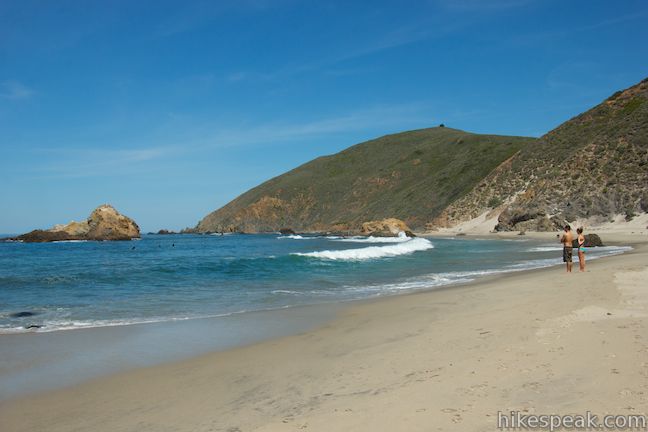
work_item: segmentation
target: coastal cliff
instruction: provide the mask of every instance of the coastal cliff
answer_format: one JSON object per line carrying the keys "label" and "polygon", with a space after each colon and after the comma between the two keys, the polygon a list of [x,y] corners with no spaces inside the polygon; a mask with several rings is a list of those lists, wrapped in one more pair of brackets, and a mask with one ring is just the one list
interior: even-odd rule
{"label": "coastal cliff", "polygon": [[108,204],[104,204],[96,208],[86,220],[78,222],[73,221],[65,225],[56,225],[52,228],[48,230],[35,230],[12,239],[13,240],[27,242],[44,242],[74,240],[95,240],[99,241],[110,240],[129,240],[140,237],[140,231],[138,225],[130,218],[118,212],[115,208]]}

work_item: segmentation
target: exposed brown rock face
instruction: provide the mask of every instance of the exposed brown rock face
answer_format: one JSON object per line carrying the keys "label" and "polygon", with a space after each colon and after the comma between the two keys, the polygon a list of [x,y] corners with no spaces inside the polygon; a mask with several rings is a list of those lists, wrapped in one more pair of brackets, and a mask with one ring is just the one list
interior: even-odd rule
{"label": "exposed brown rock face", "polygon": [[51,230],[35,230],[17,237],[13,240],[28,242],[45,242],[71,240],[95,240],[99,241],[108,240],[129,240],[140,237],[140,231],[138,225],[131,219],[121,214],[110,205],[102,205],[93,211],[87,220],[79,222],[73,221],[66,225],[55,225]]}
{"label": "exposed brown rock face", "polygon": [[400,232],[403,232],[410,237],[414,236],[409,227],[401,220],[394,218],[387,218],[382,220],[366,222],[362,224],[361,234],[364,235],[378,237],[393,237],[398,236]]}
{"label": "exposed brown rock face", "polygon": [[[306,219],[313,206],[313,200],[311,196],[306,194],[299,194],[289,200],[285,200],[270,196],[263,196],[246,207],[231,205],[223,210],[227,215],[225,224],[213,213],[207,216],[195,229],[199,232],[239,232],[243,233],[266,232],[274,232],[291,225],[300,231],[304,231],[302,221]],[[310,229],[316,231],[321,228],[316,224]]]}

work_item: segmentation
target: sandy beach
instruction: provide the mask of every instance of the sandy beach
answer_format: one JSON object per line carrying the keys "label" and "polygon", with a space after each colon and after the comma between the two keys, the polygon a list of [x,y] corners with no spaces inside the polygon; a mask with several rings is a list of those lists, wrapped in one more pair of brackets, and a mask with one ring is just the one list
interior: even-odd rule
{"label": "sandy beach", "polygon": [[619,242],[635,241],[633,252],[589,262],[587,272],[568,275],[559,267],[508,274],[450,288],[353,303],[334,319],[316,330],[160,366],[141,368],[89,381],[76,386],[1,402],[0,407],[0,430],[5,431],[361,431],[496,431],[498,410],[542,414],[648,414],[648,248],[644,240],[637,242],[637,235],[618,235]]}
{"label": "sandy beach", "polygon": [[407,2],[203,1],[0,1],[0,303],[0,432],[337,432],[648,431],[648,73],[648,1],[435,0]]}

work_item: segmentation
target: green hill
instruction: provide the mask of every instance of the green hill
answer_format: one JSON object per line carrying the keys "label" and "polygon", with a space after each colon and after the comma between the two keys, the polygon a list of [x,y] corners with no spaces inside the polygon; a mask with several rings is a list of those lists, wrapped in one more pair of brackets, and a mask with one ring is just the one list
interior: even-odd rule
{"label": "green hill", "polygon": [[582,219],[605,221],[618,214],[625,214],[628,220],[636,213],[648,211],[648,78],[636,85],[616,93],[602,103],[564,123],[539,139],[534,145],[524,147],[515,157],[492,172],[469,193],[460,198],[443,211],[428,227],[449,226],[471,219],[490,209],[493,203],[507,203],[500,208],[498,230],[550,230],[561,226],[567,221]]}
{"label": "green hill", "polygon": [[216,231],[268,232],[288,227],[298,231],[345,231],[358,229],[362,222],[389,217],[395,217],[403,220],[414,229],[419,229],[442,212],[448,205],[467,194],[486,176],[502,163],[521,150],[531,146],[536,140],[531,138],[473,134],[449,128],[439,127],[389,135],[353,146],[337,154],[318,158],[250,190],[221,208],[207,215],[196,227],[199,232]]}
{"label": "green hill", "polygon": [[301,231],[355,231],[366,221],[394,217],[404,220],[413,229],[451,227],[485,214],[498,216],[497,230],[553,230],[568,221],[585,219],[603,221],[622,213],[630,220],[637,212],[648,212],[648,78],[634,86],[616,93],[602,103],[564,123],[539,139],[475,134],[441,127],[394,134],[356,145],[334,155],[318,158],[246,192],[222,208],[206,216],[197,226],[198,231],[234,231],[255,232],[274,231],[286,227]]}

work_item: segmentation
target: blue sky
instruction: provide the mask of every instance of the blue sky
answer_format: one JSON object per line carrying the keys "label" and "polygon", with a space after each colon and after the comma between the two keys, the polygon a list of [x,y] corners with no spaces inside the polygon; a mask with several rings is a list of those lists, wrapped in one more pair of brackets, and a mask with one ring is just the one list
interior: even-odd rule
{"label": "blue sky", "polygon": [[17,233],[86,217],[97,205],[107,202],[136,220],[144,231],[192,226],[203,216],[261,182],[320,155],[334,153],[353,144],[389,133],[441,124],[474,132],[539,136],[612,94],[648,76],[648,1],[437,0],[416,2],[326,2],[279,0],[114,2],[1,0],[0,9],[0,232]]}

